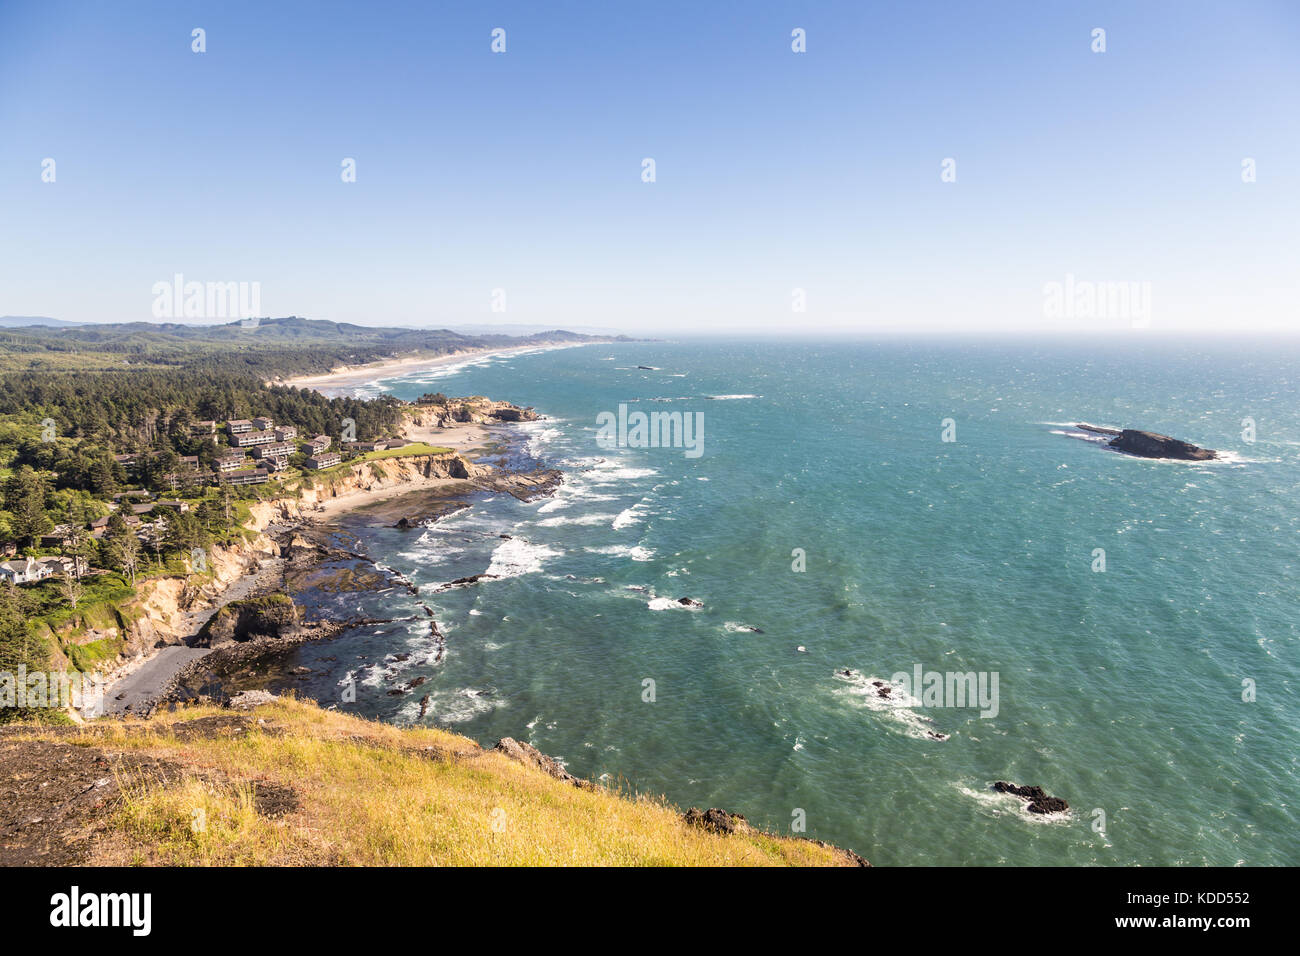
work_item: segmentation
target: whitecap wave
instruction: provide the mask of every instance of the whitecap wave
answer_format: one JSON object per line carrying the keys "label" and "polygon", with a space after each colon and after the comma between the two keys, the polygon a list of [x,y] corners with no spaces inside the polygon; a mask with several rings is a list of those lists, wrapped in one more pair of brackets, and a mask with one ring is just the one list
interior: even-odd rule
{"label": "whitecap wave", "polygon": [[600,547],[588,547],[583,550],[590,553],[626,557],[642,562],[650,561],[655,555],[654,550],[640,545],[615,545]]}
{"label": "whitecap wave", "polygon": [[502,542],[493,552],[490,565],[485,573],[501,578],[507,578],[540,571],[546,558],[561,557],[562,553],[544,545],[533,543],[519,536]]}
{"label": "whitecap wave", "polygon": [[919,713],[914,709],[922,705],[920,700],[906,693],[902,682],[892,683],[882,678],[866,675],[856,671],[837,671],[834,678],[846,686],[835,693],[867,709],[887,717],[907,735],[918,739],[947,740],[950,736],[934,730],[932,719]]}

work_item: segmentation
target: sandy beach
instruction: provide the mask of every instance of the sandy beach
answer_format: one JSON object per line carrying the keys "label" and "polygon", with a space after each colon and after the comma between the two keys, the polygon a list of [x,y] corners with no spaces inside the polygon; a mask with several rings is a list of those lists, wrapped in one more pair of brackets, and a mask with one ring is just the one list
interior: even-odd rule
{"label": "sandy beach", "polygon": [[273,381],[268,384],[279,384],[315,390],[329,397],[338,397],[352,394],[357,387],[381,379],[458,364],[477,358],[526,352],[575,347],[589,343],[567,343],[543,343],[497,348],[469,349],[437,355],[417,355],[354,366],[342,366],[324,374],[299,376]]}

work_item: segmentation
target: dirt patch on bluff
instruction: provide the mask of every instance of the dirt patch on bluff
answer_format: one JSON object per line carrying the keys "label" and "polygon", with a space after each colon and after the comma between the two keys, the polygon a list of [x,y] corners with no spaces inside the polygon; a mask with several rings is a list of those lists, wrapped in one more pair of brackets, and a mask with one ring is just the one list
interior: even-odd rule
{"label": "dirt patch on bluff", "polygon": [[180,778],[179,767],[147,755],[118,753],[61,740],[34,739],[17,730],[7,729],[0,731],[0,866],[40,866],[73,865],[86,862],[96,836],[104,831],[109,816],[120,804],[123,781],[167,782]]}
{"label": "dirt patch on bluff", "polygon": [[[0,727],[0,866],[62,866],[87,864],[97,850],[118,840],[112,818],[124,801],[123,788],[170,786],[195,775],[195,769],[150,754],[101,746],[94,726],[86,728]],[[254,730],[276,732],[275,728],[243,715],[214,715],[174,724],[159,744],[246,735]],[[293,812],[301,806],[293,787],[254,779],[251,783],[256,811],[273,819]],[[215,783],[228,782],[217,770],[203,771]],[[143,734],[149,727],[141,723],[138,731]]]}

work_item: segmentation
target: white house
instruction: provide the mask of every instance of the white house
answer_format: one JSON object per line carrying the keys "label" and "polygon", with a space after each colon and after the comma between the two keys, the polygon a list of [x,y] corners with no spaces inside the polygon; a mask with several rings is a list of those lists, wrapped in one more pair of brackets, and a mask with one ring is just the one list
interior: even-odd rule
{"label": "white house", "polygon": [[27,583],[42,580],[51,576],[53,572],[51,568],[30,558],[20,558],[0,563],[0,578],[11,580],[17,584]]}

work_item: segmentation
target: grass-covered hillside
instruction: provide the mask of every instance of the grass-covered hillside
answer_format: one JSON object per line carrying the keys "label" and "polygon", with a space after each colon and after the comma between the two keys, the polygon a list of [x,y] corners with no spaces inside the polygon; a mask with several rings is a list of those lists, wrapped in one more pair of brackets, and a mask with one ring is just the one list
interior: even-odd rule
{"label": "grass-covered hillside", "polygon": [[[0,862],[173,865],[851,865],[862,862],[851,854],[813,841],[761,833],[732,818],[734,832],[726,833],[687,823],[680,810],[658,799],[631,796],[553,776],[544,767],[438,729],[403,729],[321,709],[309,702],[280,698],[245,713],[203,705],[157,714],[147,721],[102,719],[78,728],[26,726],[0,729],[0,777],[16,784],[0,805],[0,829],[16,836],[0,849]],[[23,777],[53,781],[52,787],[22,787]]]}

